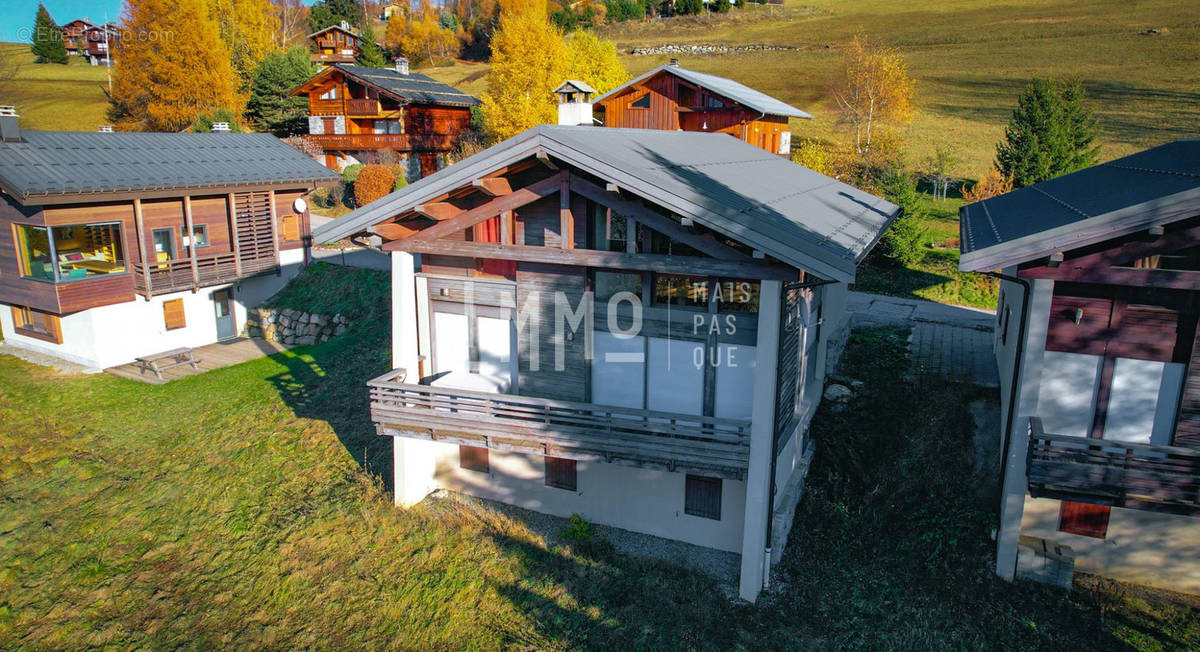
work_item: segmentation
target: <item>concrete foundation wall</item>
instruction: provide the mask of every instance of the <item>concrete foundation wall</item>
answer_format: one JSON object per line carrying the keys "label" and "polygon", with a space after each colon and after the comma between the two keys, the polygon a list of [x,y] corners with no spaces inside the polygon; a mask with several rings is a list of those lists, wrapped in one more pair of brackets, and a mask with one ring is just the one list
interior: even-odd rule
{"label": "concrete foundation wall", "polygon": [[1102,539],[1058,531],[1061,500],[1026,497],[1021,530],[1023,535],[1042,538],[1070,547],[1075,553],[1075,569],[1115,579],[1169,590],[1200,594],[1200,518],[1196,518],[1114,507],[1111,511],[1106,536]]}

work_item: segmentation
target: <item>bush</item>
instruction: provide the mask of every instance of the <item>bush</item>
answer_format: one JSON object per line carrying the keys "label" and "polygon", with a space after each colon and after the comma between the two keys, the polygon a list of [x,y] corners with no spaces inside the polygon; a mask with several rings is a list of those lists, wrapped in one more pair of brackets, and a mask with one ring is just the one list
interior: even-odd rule
{"label": "bush", "polygon": [[352,184],[356,182],[357,177],[364,166],[360,164],[352,164],[344,167],[342,171],[342,179],[344,184]]}
{"label": "bush", "polygon": [[797,164],[824,175],[832,177],[837,176],[834,152],[824,144],[814,139],[805,138],[798,141],[792,148],[792,161]]}
{"label": "bush", "polygon": [[674,9],[676,14],[683,15],[692,15],[701,13],[704,9],[702,0],[676,0]]}
{"label": "bush", "polygon": [[393,190],[396,180],[391,170],[382,165],[372,164],[361,167],[354,182],[354,195],[356,206],[360,207],[387,195]]}
{"label": "bush", "polygon": [[202,114],[197,117],[191,125],[191,132],[204,133],[212,132],[212,127],[215,122],[225,122],[229,125],[231,132],[243,132],[238,116],[233,112],[228,109],[223,108],[219,108],[211,112]]}
{"label": "bush", "polygon": [[595,534],[594,526],[577,514],[572,514],[569,518],[568,525],[559,533],[563,538],[575,542],[585,542],[591,540]]}
{"label": "bush", "polygon": [[907,267],[919,262],[925,257],[921,245],[925,231],[922,225],[923,209],[915,178],[904,170],[898,163],[894,163],[885,170],[882,181],[882,186],[885,197],[890,201],[900,206],[903,211],[902,215],[894,220],[882,236],[880,243],[880,253],[893,262]]}
{"label": "bush", "polygon": [[715,0],[713,3],[713,10],[717,13],[725,13],[731,10],[731,0]]}

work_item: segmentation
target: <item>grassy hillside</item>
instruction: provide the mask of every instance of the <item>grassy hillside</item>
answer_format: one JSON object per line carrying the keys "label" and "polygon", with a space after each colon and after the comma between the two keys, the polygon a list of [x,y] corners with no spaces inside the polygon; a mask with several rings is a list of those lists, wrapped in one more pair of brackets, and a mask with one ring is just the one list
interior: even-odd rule
{"label": "grassy hillside", "polygon": [[27,44],[0,43],[0,57],[17,62],[18,68],[14,80],[5,87],[0,103],[16,105],[24,127],[29,129],[94,131],[99,125],[108,123],[104,116],[108,106],[106,94],[107,74],[105,66],[91,66],[82,58],[72,57],[68,65],[50,64],[35,64]]}

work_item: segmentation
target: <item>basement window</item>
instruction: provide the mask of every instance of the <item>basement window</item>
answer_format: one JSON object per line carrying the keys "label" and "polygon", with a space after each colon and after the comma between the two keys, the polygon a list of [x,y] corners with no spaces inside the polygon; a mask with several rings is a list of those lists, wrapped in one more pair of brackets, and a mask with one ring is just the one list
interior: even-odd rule
{"label": "basement window", "polygon": [[577,465],[576,460],[546,456],[545,461],[545,485],[552,487],[572,491],[577,491]]}
{"label": "basement window", "polygon": [[685,514],[716,520],[721,520],[721,501],[722,479],[700,476],[688,474],[685,480]]}
{"label": "basement window", "polygon": [[490,473],[489,455],[487,448],[471,446],[459,445],[460,461],[460,467],[464,469],[485,473]]}

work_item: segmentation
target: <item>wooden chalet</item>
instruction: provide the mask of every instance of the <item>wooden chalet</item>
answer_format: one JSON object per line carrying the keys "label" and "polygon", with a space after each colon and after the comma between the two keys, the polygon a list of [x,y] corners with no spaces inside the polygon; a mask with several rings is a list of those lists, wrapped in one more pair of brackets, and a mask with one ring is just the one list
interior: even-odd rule
{"label": "wooden chalet", "polygon": [[77,55],[86,51],[86,44],[85,33],[98,27],[85,19],[75,19],[59,27],[64,45],[69,55]]}
{"label": "wooden chalet", "polygon": [[292,91],[292,95],[307,96],[309,104],[309,138],[323,149],[325,166],[336,170],[380,151],[391,151],[419,162],[419,172],[409,175],[415,178],[437,170],[442,156],[454,150],[461,135],[469,129],[471,107],[480,104],[477,99],[425,75],[409,72],[406,60],[399,59],[394,68],[380,69],[340,63],[329,66]]}
{"label": "wooden chalet", "polygon": [[1200,593],[1200,350],[1197,325],[1200,314],[1200,140],[1175,142],[967,206],[961,210],[962,270],[1004,270],[997,322],[996,353],[1003,385],[1005,471],[997,570],[1003,577],[1034,576],[1047,565],[1040,551],[1063,546],[1073,551],[1076,567],[1123,580]]}
{"label": "wooden chalet", "polygon": [[266,134],[187,134],[20,132],[15,115],[0,115],[4,138],[0,145],[0,322],[7,343],[36,349],[93,367],[106,367],[129,362],[139,355],[186,345],[200,345],[238,334],[234,313],[264,298],[304,261],[310,230],[303,196],[318,183],[333,183],[337,177],[295,149]]}
{"label": "wooden chalet", "polygon": [[603,124],[608,127],[694,131],[727,133],[770,152],[785,155],[790,154],[791,133],[789,129],[789,118],[811,119],[811,115],[763,93],[726,78],[682,68],[674,58],[670,63],[656,68],[594,99],[596,113],[602,114]]}
{"label": "wooden chalet", "polygon": [[899,209],[892,204],[720,134],[542,125],[492,147],[320,228],[313,236],[323,242],[354,236],[374,238],[393,256],[393,371],[370,382],[372,418],[380,435],[394,438],[396,501],[407,506],[440,486],[563,516],[576,513],[600,523],[742,553],[742,596],[753,601],[762,586],[764,564],[779,559],[812,450],[807,428],[847,330],[842,305],[857,265]]}
{"label": "wooden chalet", "polygon": [[339,63],[353,64],[361,54],[361,37],[357,29],[353,28],[346,21],[342,21],[338,24],[330,26],[308,35],[310,46],[313,51],[311,55],[312,61],[324,65],[329,65]]}

